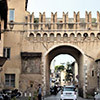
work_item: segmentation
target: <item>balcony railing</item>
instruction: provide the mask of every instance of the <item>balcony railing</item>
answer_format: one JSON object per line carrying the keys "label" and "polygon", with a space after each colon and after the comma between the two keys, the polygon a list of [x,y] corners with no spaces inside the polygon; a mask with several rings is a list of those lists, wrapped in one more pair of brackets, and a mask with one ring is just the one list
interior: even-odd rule
{"label": "balcony railing", "polygon": [[[34,32],[38,31],[51,32],[51,31],[55,32],[56,30],[56,32],[61,31],[59,32],[73,31],[86,31],[90,30],[95,31],[100,31],[100,23],[84,23],[86,22],[82,23],[80,22],[72,23],[74,22],[66,23],[29,23],[21,22],[23,23],[15,22],[11,22],[7,24],[12,25],[13,25],[14,29],[13,27],[14,30],[25,31],[36,31]],[[9,26],[8,29],[9,30],[10,30]],[[20,27],[22,28],[17,28]]]}

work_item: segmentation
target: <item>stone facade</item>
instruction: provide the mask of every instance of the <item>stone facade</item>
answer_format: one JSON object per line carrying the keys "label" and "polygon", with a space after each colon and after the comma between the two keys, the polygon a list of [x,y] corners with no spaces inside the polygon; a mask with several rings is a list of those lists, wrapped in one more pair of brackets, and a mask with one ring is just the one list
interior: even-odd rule
{"label": "stone facade", "polygon": [[[19,1],[13,0],[9,0],[8,3],[8,10],[13,9],[14,9],[14,20],[13,22],[9,22],[9,10],[8,13],[8,30],[4,35],[4,47],[10,48],[10,59],[7,60],[3,67],[3,71],[1,73],[1,80],[2,88],[6,88],[5,79],[5,74],[15,74],[15,88],[19,88],[22,92],[28,92],[28,91],[32,92],[32,90],[36,90],[37,89],[37,85],[41,83],[43,87],[44,93],[49,93],[49,80],[50,74],[49,76],[50,64],[51,62],[54,57],[60,54],[69,54],[73,56],[75,58],[78,65],[79,81],[79,89],[83,94],[84,96],[87,92],[88,93],[92,94],[94,89],[96,89],[97,85],[97,69],[95,60],[96,60],[99,54],[100,50],[100,14],[98,11],[96,21],[95,20],[92,16],[91,12],[86,12],[85,18],[80,18],[80,13],[78,12],[79,13],[74,12],[74,16],[73,18],[69,18],[67,13],[63,13],[63,17],[61,18],[57,18],[57,12],[55,13],[51,13],[51,18],[46,18],[46,16],[45,12],[39,14],[39,18],[34,18],[34,13],[30,14],[26,11],[25,12],[25,7],[26,1],[24,0]],[[9,29],[9,23],[14,25],[13,30]],[[94,76],[92,76],[92,72],[94,69]],[[25,53],[25,56],[22,56],[22,53]],[[39,57],[38,54],[42,54]]]}
{"label": "stone facade", "polygon": [[4,34],[1,34],[1,30],[5,28],[3,27],[4,25],[4,20],[1,20],[0,18],[0,27],[1,25],[0,30],[0,56],[3,57],[3,47],[4,43],[3,45],[4,39]]}

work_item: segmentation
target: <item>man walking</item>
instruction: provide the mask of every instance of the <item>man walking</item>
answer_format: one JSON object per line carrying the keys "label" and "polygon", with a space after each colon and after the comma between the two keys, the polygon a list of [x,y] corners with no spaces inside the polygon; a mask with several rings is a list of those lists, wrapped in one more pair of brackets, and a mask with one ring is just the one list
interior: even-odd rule
{"label": "man walking", "polygon": [[38,93],[38,100],[41,100],[42,94],[41,96],[42,93],[41,84],[39,84]]}

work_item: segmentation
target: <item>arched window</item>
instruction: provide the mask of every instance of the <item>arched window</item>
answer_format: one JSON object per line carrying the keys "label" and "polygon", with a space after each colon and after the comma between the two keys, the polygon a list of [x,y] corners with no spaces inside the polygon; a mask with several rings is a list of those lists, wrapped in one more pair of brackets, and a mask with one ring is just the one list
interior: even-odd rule
{"label": "arched window", "polygon": [[68,39],[68,34],[66,33],[64,33],[63,36],[64,41],[67,41]]}
{"label": "arched window", "polygon": [[64,33],[63,37],[68,37],[68,34],[66,33]]}
{"label": "arched window", "polygon": [[88,36],[87,32],[86,34],[85,32],[83,35],[84,38],[87,38]]}
{"label": "arched window", "polygon": [[91,41],[94,41],[95,38],[95,34],[93,33],[91,33],[90,36]]}
{"label": "arched window", "polygon": [[77,41],[81,41],[81,33],[78,33],[77,36]]}
{"label": "arched window", "polygon": [[32,32],[31,34],[30,32],[29,37],[33,36],[34,38],[34,34]]}
{"label": "arched window", "polygon": [[61,41],[61,34],[59,33],[57,33],[57,37],[56,35],[57,41]]}
{"label": "arched window", "polygon": [[47,33],[44,33],[43,36],[43,41],[47,42],[45,41],[49,40],[47,38]]}
{"label": "arched window", "polygon": [[75,36],[74,33],[71,33],[70,36],[71,41],[74,41]]}
{"label": "arched window", "polygon": [[100,33],[99,34],[98,32],[97,37],[100,41]]}
{"label": "arched window", "polygon": [[41,41],[41,34],[39,33],[38,32],[36,36],[37,40],[37,41]]}
{"label": "arched window", "polygon": [[29,34],[30,41],[34,40],[34,34],[32,33]]}
{"label": "arched window", "polygon": [[54,33],[51,33],[50,36],[50,41],[54,41]]}
{"label": "arched window", "polygon": [[92,77],[96,76],[95,75],[95,73],[93,69],[92,71]]}
{"label": "arched window", "polygon": [[88,33],[84,33],[83,36],[83,40],[87,40],[88,36]]}

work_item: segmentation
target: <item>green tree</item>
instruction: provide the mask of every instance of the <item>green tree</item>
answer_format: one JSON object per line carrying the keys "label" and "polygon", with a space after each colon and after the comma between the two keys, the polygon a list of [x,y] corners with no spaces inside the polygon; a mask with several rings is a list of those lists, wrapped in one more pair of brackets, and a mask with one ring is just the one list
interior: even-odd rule
{"label": "green tree", "polygon": [[96,18],[92,18],[92,23],[96,23]]}
{"label": "green tree", "polygon": [[66,68],[62,65],[59,65],[55,66],[55,71],[62,71]]}
{"label": "green tree", "polygon": [[66,75],[66,81],[70,81],[70,83],[72,78],[73,80],[73,65],[72,64],[68,62],[67,64]]}
{"label": "green tree", "polygon": [[34,23],[39,23],[39,18],[34,18]]}

